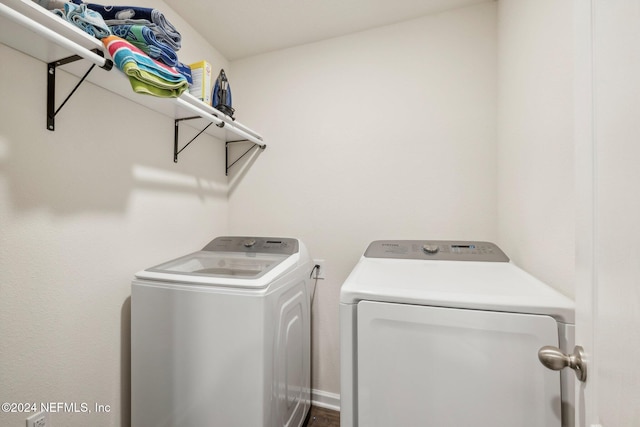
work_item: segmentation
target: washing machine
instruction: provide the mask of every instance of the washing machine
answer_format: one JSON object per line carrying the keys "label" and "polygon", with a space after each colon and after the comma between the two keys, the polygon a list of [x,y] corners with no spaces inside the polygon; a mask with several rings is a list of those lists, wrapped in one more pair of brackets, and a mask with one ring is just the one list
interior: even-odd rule
{"label": "washing machine", "polygon": [[558,427],[573,426],[573,379],[570,372],[547,370],[538,360],[538,349],[550,344],[564,350],[573,349],[574,302],[520,269],[495,244],[483,242],[398,240],[372,242],[341,288],[340,300],[341,356],[341,427]]}
{"label": "washing machine", "polygon": [[236,427],[298,427],[302,425],[310,407],[310,277],[313,263],[303,243],[297,239],[233,236],[216,238],[201,250],[137,273],[131,288],[131,425],[137,427],[192,427],[213,426]]}

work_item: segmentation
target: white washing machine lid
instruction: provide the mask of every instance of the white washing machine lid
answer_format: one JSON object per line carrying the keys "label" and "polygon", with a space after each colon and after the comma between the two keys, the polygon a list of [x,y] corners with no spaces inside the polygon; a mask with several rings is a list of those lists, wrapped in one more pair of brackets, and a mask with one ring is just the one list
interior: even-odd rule
{"label": "white washing machine lid", "polygon": [[570,299],[527,273],[510,262],[465,261],[422,259],[376,258],[364,255],[360,260],[341,288],[340,302],[346,304],[355,304],[362,300],[496,311],[548,315],[561,322],[574,324],[574,302]]}
{"label": "white washing machine lid", "polygon": [[281,238],[239,237],[217,237],[200,251],[195,252],[136,273],[136,278],[184,284],[207,285],[248,288],[265,288],[278,277],[296,265],[299,259],[299,247],[297,239]]}

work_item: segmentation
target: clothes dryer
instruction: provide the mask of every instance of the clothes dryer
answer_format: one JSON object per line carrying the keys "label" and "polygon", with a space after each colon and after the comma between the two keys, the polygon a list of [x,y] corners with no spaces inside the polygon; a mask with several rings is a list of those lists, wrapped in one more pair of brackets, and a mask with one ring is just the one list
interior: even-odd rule
{"label": "clothes dryer", "polygon": [[538,350],[545,345],[554,345],[565,351],[573,348],[574,304],[571,300],[515,266],[496,245],[484,242],[398,240],[372,242],[341,288],[340,303],[341,345],[341,427],[387,427],[391,426],[424,427],[567,427],[573,425],[573,380],[571,371],[560,373],[546,369],[538,360]]}
{"label": "clothes dryer", "polygon": [[297,239],[253,237],[218,237],[199,251],[139,272],[132,284],[131,305],[131,396],[132,425],[138,427],[190,427],[213,426],[238,427],[301,427],[310,407],[310,274],[314,265],[304,244]]}

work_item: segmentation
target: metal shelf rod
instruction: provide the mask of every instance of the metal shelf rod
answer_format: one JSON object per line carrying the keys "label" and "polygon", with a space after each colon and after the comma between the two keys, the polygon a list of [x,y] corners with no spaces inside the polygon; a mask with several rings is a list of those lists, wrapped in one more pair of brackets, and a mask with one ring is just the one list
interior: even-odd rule
{"label": "metal shelf rod", "polygon": [[101,67],[106,68],[111,68],[112,64],[110,60],[98,55],[91,51],[59,34],[39,23],[12,9],[4,4],[0,3],[0,14],[38,34],[56,44]]}
{"label": "metal shelf rod", "polygon": [[217,125],[219,127],[226,127],[231,132],[258,145],[262,148],[266,147],[266,144],[254,136],[230,124],[225,122],[217,117],[204,111],[200,108],[189,103],[180,98],[176,98],[176,101],[181,107],[190,111],[194,114]]}

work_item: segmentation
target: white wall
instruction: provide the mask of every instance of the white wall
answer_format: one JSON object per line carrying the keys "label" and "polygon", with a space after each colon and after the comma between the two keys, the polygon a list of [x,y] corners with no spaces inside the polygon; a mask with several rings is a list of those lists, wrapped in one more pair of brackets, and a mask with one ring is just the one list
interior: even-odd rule
{"label": "white wall", "polygon": [[640,194],[637,189],[640,178],[638,163],[640,156],[640,122],[637,115],[640,110],[640,6],[637,1],[595,1],[587,5],[580,5],[580,9],[589,13],[593,28],[588,41],[592,43],[590,52],[592,79],[593,103],[586,103],[592,116],[580,116],[588,122],[579,123],[594,133],[585,132],[586,140],[581,140],[581,158],[592,159],[588,166],[581,162],[581,188],[594,191],[584,202],[594,203],[591,229],[580,235],[580,255],[578,259],[580,268],[591,267],[589,271],[593,276],[576,284],[580,304],[578,313],[584,321],[577,330],[584,342],[589,362],[589,380],[581,389],[584,413],[580,414],[586,425],[634,427],[640,425],[640,368],[637,363],[640,350],[640,249],[636,243],[640,237]]}
{"label": "white wall", "polygon": [[573,31],[571,1],[543,0],[499,0],[498,5],[498,141],[499,244],[514,262],[537,277],[569,296],[574,295],[575,204],[574,199],[573,87]]}
{"label": "white wall", "polygon": [[497,239],[496,56],[496,3],[490,2],[348,36],[232,62],[229,74],[238,116],[263,133],[269,145],[245,171],[234,170],[229,198],[231,233],[299,236],[309,248],[313,257],[326,259],[327,280],[319,283],[314,309],[313,342],[313,388],[339,394],[339,329],[338,306],[340,286],[370,241],[377,239]]}
{"label": "white wall", "polygon": [[[210,238],[227,232],[227,182],[224,172],[224,144],[204,135],[180,155],[180,164],[173,164],[173,120],[131,103],[89,83],[84,83],[56,117],[56,132],[46,131],[46,65],[0,44],[0,234],[0,402],[72,402],[111,405],[110,414],[54,413],[51,418],[53,426],[129,426],[129,309],[130,282],[135,272],[202,247]],[[58,105],[78,79],[58,71]],[[26,415],[0,412],[0,426],[24,426]],[[210,46],[200,45],[200,54],[218,65],[227,66]],[[179,27],[195,49],[199,39],[183,25]]]}

